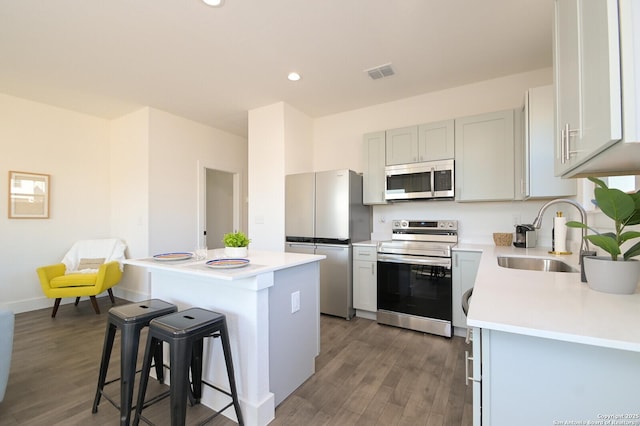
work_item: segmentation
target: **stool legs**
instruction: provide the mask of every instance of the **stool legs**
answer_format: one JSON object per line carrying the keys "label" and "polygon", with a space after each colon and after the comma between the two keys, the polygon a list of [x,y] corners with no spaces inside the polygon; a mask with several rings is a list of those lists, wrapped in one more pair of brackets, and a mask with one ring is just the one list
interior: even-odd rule
{"label": "stool legs", "polygon": [[92,409],[92,413],[96,413],[98,411],[98,407],[102,394],[102,389],[104,388],[106,379],[107,371],[112,349],[116,330],[115,324],[107,323],[105,338],[99,373],[98,383],[95,397]]}
{"label": "stool legs", "polygon": [[235,376],[234,371],[227,327],[225,318],[223,321],[223,325],[220,330],[220,334],[224,355],[230,388],[232,398],[234,407],[239,425],[244,425],[241,411],[237,394],[238,396],[235,380]]}
{"label": "stool legs", "polygon": [[[206,385],[228,396],[232,399],[225,407],[215,410],[213,415],[200,424],[207,423],[228,408],[234,407],[239,425],[244,425],[238,397],[226,319],[222,314],[199,308],[192,308],[185,311],[156,318],[149,323],[149,334],[147,341],[133,425],[137,426],[141,420],[149,422],[142,414],[143,409],[170,395],[171,426],[184,426],[186,421],[187,399],[197,402],[202,398],[202,385]],[[229,392],[203,379],[203,339],[220,337],[222,345],[230,388]],[[168,343],[170,356],[170,390],[145,402],[146,393],[151,365],[152,351],[159,341]],[[191,384],[189,374],[191,370]]]}
{"label": "stool legs", "polygon": [[171,426],[184,426],[186,419],[186,413],[189,385],[189,373],[190,363],[192,348],[190,344],[185,340],[179,340],[170,346],[170,363],[171,391],[170,395],[171,421]]}
{"label": "stool legs", "polygon": [[121,369],[120,392],[120,411],[121,415],[120,422],[122,426],[128,426],[130,421],[133,393],[135,380],[136,366],[140,333],[140,328],[136,327],[132,327],[128,332],[121,333]]}
{"label": "stool legs", "polygon": [[198,339],[200,340],[195,341],[193,345],[191,360],[192,389],[193,399],[194,399],[193,403],[195,404],[199,403],[202,397],[202,383],[203,359],[202,361],[203,353],[203,339]]}
{"label": "stool legs", "polygon": [[[101,361],[97,388],[91,412],[96,413],[102,396],[120,410],[120,425],[126,426],[130,423],[137,362],[141,330],[149,325],[150,320],[178,311],[176,306],[158,299],[152,299],[144,302],[133,303],[110,309]],[[117,379],[106,381],[109,364],[117,329],[121,330],[120,375]],[[155,361],[157,379],[162,383],[164,378],[162,342],[157,341],[149,352]],[[120,381],[120,395],[119,404],[104,392],[105,386],[117,381]]]}

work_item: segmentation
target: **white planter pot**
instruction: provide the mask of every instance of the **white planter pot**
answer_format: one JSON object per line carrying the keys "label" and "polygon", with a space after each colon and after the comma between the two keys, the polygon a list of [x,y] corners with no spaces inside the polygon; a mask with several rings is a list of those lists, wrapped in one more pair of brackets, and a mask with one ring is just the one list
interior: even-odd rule
{"label": "white planter pot", "polygon": [[584,258],[584,265],[587,282],[590,288],[597,291],[618,294],[632,294],[636,292],[640,276],[640,262],[633,259],[625,261],[612,261],[610,257],[598,256],[589,256]]}
{"label": "white planter pot", "polygon": [[233,258],[246,258],[248,253],[248,247],[225,247],[224,250],[225,256]]}

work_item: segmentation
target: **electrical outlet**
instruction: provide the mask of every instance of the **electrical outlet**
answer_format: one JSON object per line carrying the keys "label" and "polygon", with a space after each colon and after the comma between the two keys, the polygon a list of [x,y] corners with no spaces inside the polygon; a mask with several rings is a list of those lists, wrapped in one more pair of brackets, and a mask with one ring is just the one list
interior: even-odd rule
{"label": "electrical outlet", "polygon": [[300,293],[301,292],[298,291],[291,293],[291,313],[294,313],[300,310]]}

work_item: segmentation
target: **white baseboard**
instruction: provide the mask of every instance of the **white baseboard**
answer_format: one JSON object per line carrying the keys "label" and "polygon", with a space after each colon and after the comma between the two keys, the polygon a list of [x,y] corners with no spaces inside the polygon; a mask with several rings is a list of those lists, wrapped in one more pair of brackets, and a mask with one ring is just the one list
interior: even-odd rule
{"label": "white baseboard", "polygon": [[[40,297],[9,302],[2,305],[16,314],[19,313],[43,309],[53,309],[54,299],[50,299],[43,295]],[[116,297],[135,302],[149,299],[149,294],[137,292],[131,290],[114,287],[113,292]],[[75,303],[75,298],[62,298],[61,305]],[[108,293],[104,292],[96,297],[107,297]]]}

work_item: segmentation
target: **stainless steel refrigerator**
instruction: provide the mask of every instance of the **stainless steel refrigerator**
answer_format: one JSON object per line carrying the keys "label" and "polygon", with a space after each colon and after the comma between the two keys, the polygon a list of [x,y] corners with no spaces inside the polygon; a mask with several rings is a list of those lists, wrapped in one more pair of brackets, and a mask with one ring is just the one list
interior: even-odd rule
{"label": "stainless steel refrigerator", "polygon": [[285,251],[298,253],[321,254],[327,257],[320,262],[320,312],[349,319],[353,316],[352,261],[352,243],[370,239],[371,225],[371,216],[370,207],[362,205],[362,176],[351,170],[346,169],[311,173],[306,173],[287,175],[285,179],[285,223],[286,245]]}

